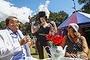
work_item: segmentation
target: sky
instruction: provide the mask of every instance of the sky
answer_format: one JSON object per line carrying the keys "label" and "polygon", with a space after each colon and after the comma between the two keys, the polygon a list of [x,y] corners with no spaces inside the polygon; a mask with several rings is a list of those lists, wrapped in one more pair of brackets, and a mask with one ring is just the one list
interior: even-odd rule
{"label": "sky", "polygon": [[[31,17],[36,14],[40,11],[45,11],[49,19],[49,17],[50,12],[49,11],[55,12],[59,12],[63,10],[64,11],[69,14],[69,17],[71,15],[74,10],[74,9],[71,8],[74,6],[74,5],[72,0],[0,0],[0,21],[5,20],[5,18],[11,15],[18,17],[18,18],[22,23],[29,22],[28,16],[30,15]],[[75,0],[76,11],[77,10],[79,10],[82,6],[83,5],[79,5],[77,1],[79,0]]]}

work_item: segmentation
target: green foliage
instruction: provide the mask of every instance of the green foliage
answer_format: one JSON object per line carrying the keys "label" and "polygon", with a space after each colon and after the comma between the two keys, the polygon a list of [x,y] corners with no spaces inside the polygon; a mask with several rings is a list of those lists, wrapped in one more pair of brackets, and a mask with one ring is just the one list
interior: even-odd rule
{"label": "green foliage", "polygon": [[55,22],[57,26],[61,24],[64,20],[67,20],[65,19],[69,16],[68,15],[66,12],[62,11],[58,12],[57,13],[55,12],[50,12],[50,16],[49,17],[48,22],[52,21],[56,21]]}
{"label": "green foliage", "polygon": [[83,6],[82,9],[83,12],[88,13],[90,14],[90,4],[87,4]]}
{"label": "green foliage", "polygon": [[0,24],[0,29],[3,29],[7,26],[6,25],[5,21],[1,21]]}
{"label": "green foliage", "polygon": [[[68,14],[66,12],[62,11],[55,13],[57,12],[51,12],[50,10],[50,15],[48,20],[47,18],[47,22],[54,21],[55,21],[57,26],[61,24],[68,16]],[[29,23],[31,23],[33,21],[39,22],[38,14],[35,15],[31,18]],[[37,24],[36,23],[36,25],[37,25]]]}
{"label": "green foliage", "polygon": [[[50,15],[48,20],[47,18],[47,22],[54,21],[55,21],[55,22],[57,26],[61,24],[68,16],[68,14],[66,12],[62,11],[55,13],[57,12],[51,12],[50,10]],[[28,35],[32,36],[30,29],[31,31],[31,22],[34,21],[39,22],[38,14],[35,15],[31,18],[30,19],[28,23],[27,21],[24,25],[21,21],[20,24],[20,29],[23,33],[25,35],[30,34]],[[6,26],[5,21],[1,21],[0,23],[1,25],[0,26],[1,28],[0,29],[4,29]],[[37,25],[36,23],[35,25]]]}
{"label": "green foliage", "polygon": [[86,13],[89,13],[90,15],[90,0],[78,0],[79,5],[80,4],[84,4],[81,10],[82,11]]}
{"label": "green foliage", "polygon": [[78,0],[78,3],[81,4],[88,4],[86,3],[90,4],[90,0]]}
{"label": "green foliage", "polygon": [[30,31],[30,26],[29,22],[24,23],[26,24],[20,23],[20,29],[23,33],[25,35],[30,35],[31,34]]}

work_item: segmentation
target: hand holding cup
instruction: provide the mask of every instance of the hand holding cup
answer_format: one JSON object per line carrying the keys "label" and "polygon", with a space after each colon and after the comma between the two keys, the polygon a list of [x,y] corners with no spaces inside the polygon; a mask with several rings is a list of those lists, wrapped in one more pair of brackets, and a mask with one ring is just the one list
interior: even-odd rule
{"label": "hand holding cup", "polygon": [[26,44],[27,42],[31,42],[31,38],[29,36],[25,36],[20,42],[20,45]]}

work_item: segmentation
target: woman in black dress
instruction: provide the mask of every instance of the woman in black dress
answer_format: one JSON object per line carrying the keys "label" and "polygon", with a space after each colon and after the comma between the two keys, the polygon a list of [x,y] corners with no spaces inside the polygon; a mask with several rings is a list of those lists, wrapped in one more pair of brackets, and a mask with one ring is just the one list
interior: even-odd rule
{"label": "woman in black dress", "polygon": [[[57,28],[55,22],[53,21],[51,21],[52,24],[46,22],[47,19],[45,15],[45,12],[41,11],[43,12],[39,12],[40,21],[40,25],[39,23],[38,25],[35,29],[34,26],[34,22],[32,22],[31,29],[31,30],[32,33],[36,33],[37,31],[37,38],[36,45],[39,55],[39,59],[44,59],[44,56],[43,47],[49,46],[46,39],[46,35],[49,34],[50,31],[57,32]],[[46,48],[47,53],[51,54],[50,53],[49,48]],[[53,27],[52,25],[53,23]],[[49,55],[49,57],[50,57],[50,56]]]}
{"label": "woman in black dress", "polygon": [[77,31],[79,30],[79,26],[75,23],[70,23],[70,25],[68,27],[68,34],[64,36],[63,40],[64,39],[63,45],[65,45],[63,46],[68,45],[67,49],[66,50],[65,56],[67,57],[71,57],[75,58],[76,57],[85,58],[85,60],[87,56],[88,58],[88,46],[86,40],[87,39],[83,36],[81,36],[81,34]]}

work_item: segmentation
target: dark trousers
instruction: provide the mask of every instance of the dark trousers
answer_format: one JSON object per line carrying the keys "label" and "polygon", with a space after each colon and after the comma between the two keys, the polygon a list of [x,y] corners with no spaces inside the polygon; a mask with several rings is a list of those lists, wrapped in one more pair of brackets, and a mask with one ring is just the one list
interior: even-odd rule
{"label": "dark trousers", "polygon": [[[45,42],[42,42],[42,43],[38,41],[36,41],[36,45],[39,55],[39,59],[44,59],[44,55],[43,46],[45,47],[49,45]],[[48,54],[50,54],[50,51],[48,47],[45,49]],[[48,55],[50,59],[50,57],[52,56]]]}

